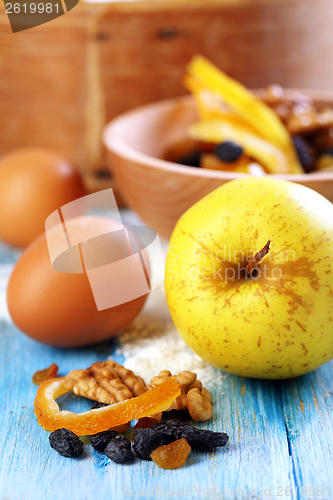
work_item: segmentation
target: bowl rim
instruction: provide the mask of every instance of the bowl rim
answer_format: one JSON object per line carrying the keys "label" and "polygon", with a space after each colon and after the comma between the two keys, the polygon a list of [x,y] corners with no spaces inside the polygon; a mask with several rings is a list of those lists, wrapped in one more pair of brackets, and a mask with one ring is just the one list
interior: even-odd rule
{"label": "bowl rim", "polygon": [[[185,175],[208,178],[233,180],[238,178],[253,177],[251,174],[203,169],[195,167],[182,165],[145,154],[137,150],[131,146],[119,135],[118,130],[123,124],[130,121],[132,117],[155,108],[161,108],[161,112],[177,104],[192,106],[194,101],[191,94],[181,96],[157,101],[137,107],[118,116],[112,120],[104,127],[102,136],[104,144],[108,150],[128,161],[134,162],[142,166]],[[287,180],[295,182],[333,180],[333,172],[315,173],[307,174],[266,174],[271,178],[275,178]],[[289,88],[285,91],[292,92],[296,91],[309,95],[315,101],[330,101],[333,105],[333,91],[327,91]]]}

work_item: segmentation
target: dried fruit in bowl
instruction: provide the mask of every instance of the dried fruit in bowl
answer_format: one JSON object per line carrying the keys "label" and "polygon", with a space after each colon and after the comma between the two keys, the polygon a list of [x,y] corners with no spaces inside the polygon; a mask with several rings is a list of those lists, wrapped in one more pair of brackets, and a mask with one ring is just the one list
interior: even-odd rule
{"label": "dried fruit in bowl", "polygon": [[[183,165],[261,176],[267,174],[297,174],[333,171],[329,158],[322,158],[326,149],[333,146],[333,110],[329,108],[319,110],[310,96],[295,90],[286,90],[275,84],[263,89],[251,91],[225,74],[202,56],[195,56],[187,67],[187,72],[183,78],[184,85],[193,95],[200,119],[189,127],[186,139],[170,149],[165,156],[166,161],[175,161]],[[232,142],[234,148],[242,151],[241,155],[229,158],[219,157],[218,148]]]}
{"label": "dried fruit in bowl", "polygon": [[324,152],[318,159],[316,163],[316,170],[327,171],[333,171],[333,148],[330,148],[330,149]]}
{"label": "dried fruit in bowl", "polygon": [[248,158],[252,158],[265,168],[269,173],[276,174],[284,174],[291,173],[287,157],[279,148],[267,141],[251,133],[244,128],[237,128],[231,124],[219,119],[214,119],[210,120],[200,121],[192,125],[189,130],[189,134],[191,138],[203,141],[219,143],[226,141],[231,141],[241,146]]}
{"label": "dried fruit in bowl", "polygon": [[259,177],[266,175],[266,171],[258,164],[244,158],[239,161],[234,161],[231,165],[218,159],[216,155],[210,153],[206,153],[201,155],[201,168],[231,172],[236,172],[249,174],[254,176]]}
{"label": "dried fruit in bowl", "polygon": [[[271,108],[245,87],[222,72],[206,59],[200,56],[195,56],[188,67],[189,77],[185,78],[184,82],[193,93],[198,104],[198,109],[201,119],[217,119],[229,125],[228,135],[237,132],[241,133],[246,127],[249,134],[257,137],[276,147],[285,158],[287,173],[302,173],[303,170],[298,160],[297,155],[288,131],[275,112]],[[204,90],[213,94],[211,95],[220,97],[225,106],[210,105],[215,100],[205,97]],[[231,136],[221,138],[225,140],[232,140]],[[206,138],[214,143],[216,138]]]}

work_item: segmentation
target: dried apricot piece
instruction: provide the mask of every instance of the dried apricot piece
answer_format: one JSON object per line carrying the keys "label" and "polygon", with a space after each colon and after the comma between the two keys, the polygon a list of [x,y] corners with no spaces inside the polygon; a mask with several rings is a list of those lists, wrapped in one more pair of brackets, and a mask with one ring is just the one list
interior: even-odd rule
{"label": "dried apricot piece", "polygon": [[56,377],[58,372],[58,365],[54,363],[47,368],[46,368],[40,371],[35,372],[35,373],[32,378],[32,380],[35,385],[39,385],[43,382],[49,379]]}
{"label": "dried apricot piece", "polygon": [[60,411],[56,399],[69,391],[65,386],[65,377],[48,380],[42,383],[38,389],[35,401],[35,412],[38,422],[45,429],[51,431],[61,428],[65,428],[70,430],[80,436],[97,433],[129,422],[134,419],[145,417],[164,410],[169,407],[173,400],[181,394],[180,386],[172,378],[159,386],[150,390],[139,396],[117,403],[78,414],[67,411]]}
{"label": "dried apricot piece", "polygon": [[184,437],[169,444],[160,446],[153,451],[151,455],[151,459],[160,467],[166,469],[175,469],[181,467],[185,462],[191,450],[191,446],[190,446]]}

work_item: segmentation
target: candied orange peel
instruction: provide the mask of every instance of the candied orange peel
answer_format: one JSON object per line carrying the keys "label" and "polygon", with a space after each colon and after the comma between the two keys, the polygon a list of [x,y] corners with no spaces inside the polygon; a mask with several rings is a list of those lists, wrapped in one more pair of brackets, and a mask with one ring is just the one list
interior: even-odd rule
{"label": "candied orange peel", "polygon": [[225,74],[204,57],[197,55],[192,60],[188,67],[189,74],[200,82],[201,85],[221,96],[226,103],[241,117],[255,129],[261,137],[281,148],[289,147],[290,141],[290,137],[287,130],[280,121],[275,112],[259,99],[250,91],[240,83]]}
{"label": "candied orange peel", "polygon": [[215,143],[227,141],[237,142],[243,148],[246,154],[261,162],[267,172],[272,174],[303,173],[303,169],[299,161],[290,135],[286,127],[281,121],[277,113],[245,87],[222,72],[209,61],[201,56],[194,56],[187,68],[187,73],[183,79],[183,82],[193,95],[196,102],[200,117],[200,121],[191,126],[188,134],[192,139]]}
{"label": "candied orange peel", "polygon": [[35,412],[38,422],[45,430],[52,431],[61,428],[65,428],[80,436],[98,433],[129,422],[134,419],[140,419],[162,411],[168,408],[171,404],[181,393],[180,385],[170,378],[162,384],[139,396],[117,403],[78,414],[64,410],[60,411],[56,399],[68,392],[68,390],[65,386],[65,377],[61,377],[48,380],[42,383],[39,388],[35,400]]}

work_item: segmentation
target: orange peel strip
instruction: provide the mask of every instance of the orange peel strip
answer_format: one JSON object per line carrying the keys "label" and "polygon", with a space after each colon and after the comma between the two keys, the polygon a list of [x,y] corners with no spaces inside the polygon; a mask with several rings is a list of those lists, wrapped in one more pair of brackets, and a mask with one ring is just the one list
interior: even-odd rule
{"label": "orange peel strip", "polygon": [[56,399],[69,391],[64,386],[65,377],[50,379],[41,384],[37,392],[34,405],[38,422],[45,430],[52,431],[61,428],[65,428],[80,436],[97,433],[127,423],[134,419],[142,418],[162,411],[168,408],[174,399],[178,397],[181,393],[180,386],[171,378],[159,386],[150,390],[139,396],[115,404],[78,414],[64,410],[60,411]]}
{"label": "orange peel strip", "polygon": [[[192,60],[188,67],[188,71],[191,79],[185,79],[185,84],[198,100],[198,89],[203,88],[221,96],[228,106],[244,121],[256,131],[259,136],[279,149],[285,155],[288,160],[289,166],[289,173],[304,173],[303,169],[299,161],[289,133],[287,129],[273,110],[244,86],[221,71],[205,58],[197,55]],[[204,102],[200,101],[201,116],[207,116],[208,113],[203,110]]]}
{"label": "orange peel strip", "polygon": [[197,78],[202,86],[221,95],[227,104],[233,109],[247,122],[257,131],[259,135],[268,141],[283,149],[290,147],[291,140],[288,131],[276,114],[271,108],[257,97],[243,85],[225,74],[204,57],[198,55],[194,56],[188,67],[189,72],[192,78]]}

